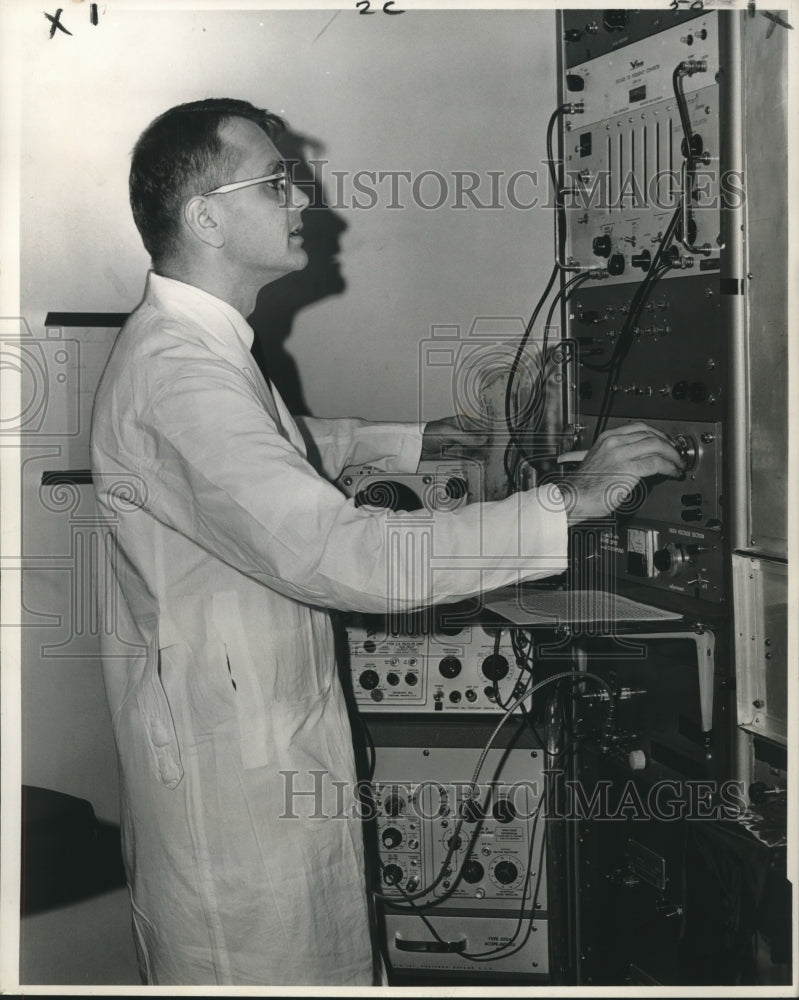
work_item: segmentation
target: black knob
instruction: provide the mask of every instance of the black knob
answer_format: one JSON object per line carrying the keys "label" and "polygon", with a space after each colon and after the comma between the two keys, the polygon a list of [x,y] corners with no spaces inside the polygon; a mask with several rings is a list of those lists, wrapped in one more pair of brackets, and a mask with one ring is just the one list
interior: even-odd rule
{"label": "black knob", "polygon": [[686,509],[681,512],[682,519],[687,522],[696,522],[702,520],[703,516],[701,509]]}
{"label": "black knob", "polygon": [[389,827],[384,830],[381,837],[382,842],[385,847],[389,849],[392,849],[400,844],[403,838],[401,831],[395,828]]}
{"label": "black knob", "polygon": [[605,258],[609,258],[611,251],[611,239],[609,235],[606,234],[593,238],[592,248],[594,255]]}
{"label": "black knob", "polygon": [[459,850],[462,846],[462,839],[459,835],[455,835],[448,838],[445,842],[447,849],[455,851]]}
{"label": "black knob", "polygon": [[415,686],[418,682],[418,675],[410,672],[405,675],[405,683],[409,686]]}
{"label": "black knob", "polygon": [[585,84],[585,79],[582,75],[569,73],[566,77],[566,83],[567,89],[571,92],[583,91]]}
{"label": "black knob", "polygon": [[394,686],[398,685],[400,681],[400,677],[397,673],[391,672],[386,675],[386,680],[389,685]]}
{"label": "black knob", "polygon": [[439,664],[439,671],[442,676],[449,679],[455,678],[460,674],[462,667],[461,661],[457,657],[451,656],[447,656],[442,659]]}
{"label": "black knob", "polygon": [[464,865],[462,869],[462,876],[464,881],[471,884],[481,881],[485,874],[483,866],[477,860],[469,860]]}
{"label": "black knob", "polygon": [[390,885],[397,885],[402,881],[403,875],[402,869],[397,864],[388,864],[383,869],[383,878],[386,883]]}
{"label": "black knob", "polygon": [[447,482],[445,488],[446,493],[449,498],[457,500],[462,499],[467,495],[467,482],[461,477],[451,477]]}
{"label": "black knob", "polygon": [[[700,157],[703,151],[704,147],[702,136],[697,133],[693,133],[691,137],[690,148],[690,154],[694,157]],[[684,137],[681,142],[681,151],[683,158],[687,158],[689,154],[688,151],[688,145]]]}
{"label": "black knob", "polygon": [[697,445],[694,439],[687,435],[680,434],[674,439],[673,444],[678,453],[683,460],[687,470],[693,469],[696,464],[698,456]]}
{"label": "black knob", "polygon": [[468,702],[472,702],[476,701],[478,696],[476,691],[473,689],[469,689],[465,692],[465,696]]}
{"label": "black knob", "polygon": [[702,493],[692,493],[690,494],[683,494],[681,497],[681,503],[685,506],[698,506],[702,504]]}
{"label": "black knob", "polygon": [[583,33],[581,29],[572,28],[566,30],[564,33],[564,39],[566,42],[573,43],[579,41]]}
{"label": "black knob", "polygon": [[452,703],[456,703],[460,702],[461,698],[461,691],[455,690],[450,692],[449,699]]}
{"label": "black knob", "polygon": [[515,864],[510,861],[499,861],[493,871],[494,876],[499,883],[506,885],[513,883],[518,878],[518,870]]}
{"label": "black knob", "polygon": [[384,801],[383,806],[385,814],[390,817],[396,817],[404,813],[406,806],[406,802],[403,796],[396,793],[390,793]]}
{"label": "black knob", "polygon": [[503,824],[511,822],[517,817],[516,809],[511,801],[503,798],[498,800],[494,805],[492,810],[494,819]]}
{"label": "black knob", "polygon": [[374,653],[376,649],[376,644],[373,640],[369,639],[364,641],[363,645],[364,651],[370,654]]}
{"label": "black knob", "polygon": [[500,654],[492,654],[484,659],[481,669],[485,677],[490,680],[500,680],[507,675],[509,668],[508,660]]}
{"label": "black knob", "polygon": [[619,253],[615,253],[609,258],[607,269],[610,275],[617,276],[623,274],[625,267],[625,260],[623,255]]}
{"label": "black knob", "polygon": [[370,690],[376,687],[379,682],[379,677],[376,671],[371,669],[366,669],[360,675],[359,680],[360,686],[367,690]]}
{"label": "black knob", "polygon": [[672,567],[673,563],[672,552],[668,549],[661,549],[654,552],[653,563],[656,569],[662,573],[667,573]]}
{"label": "black knob", "polygon": [[640,268],[645,272],[649,270],[651,263],[651,255],[650,251],[645,249],[641,252],[632,256],[631,260],[632,266]]}

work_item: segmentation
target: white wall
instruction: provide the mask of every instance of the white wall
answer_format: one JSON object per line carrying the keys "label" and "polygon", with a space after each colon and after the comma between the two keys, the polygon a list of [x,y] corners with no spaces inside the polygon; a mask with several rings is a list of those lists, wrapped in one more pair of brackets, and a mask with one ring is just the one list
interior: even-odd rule
{"label": "white wall", "polygon": [[[92,29],[82,8],[66,8],[63,18],[74,38],[30,35],[24,60],[28,68],[23,204],[24,302],[28,318],[39,324],[46,309],[128,309],[138,300],[147,263],[127,207],[126,178],[129,152],[139,132],[155,115],[174,103],[211,95],[240,96],[285,114],[296,131],[321,142],[332,171],[384,170],[436,170],[448,178],[454,199],[453,170],[512,172],[537,167],[544,155],[544,128],[555,99],[554,13],[530,11],[461,11],[362,16],[353,10],[288,12],[120,12],[111,6],[97,27]],[[337,214],[348,227],[340,238],[345,294],[316,303],[298,316],[287,348],[299,365],[307,402],[314,412],[408,419],[416,418],[416,348],[433,324],[470,324],[477,315],[527,315],[550,267],[550,212],[540,209],[386,210],[383,203],[371,211],[347,209]],[[420,190],[429,204],[439,190],[431,179]],[[530,197],[530,182],[518,182],[518,198]],[[488,200],[488,177],[479,197]]]}
{"label": "white wall", "polygon": [[[456,198],[454,171],[474,170],[482,177],[478,197],[489,201],[488,172],[534,169],[544,156],[544,130],[555,96],[554,15],[529,11],[407,13],[399,17],[358,15],[353,11],[258,12],[120,11],[109,3],[98,27],[90,27],[84,7],[68,5],[61,19],[74,35],[48,38],[46,30],[23,31],[22,311],[36,340],[44,338],[43,320],[47,311],[129,311],[139,299],[148,262],[126,204],[129,153],[139,132],[156,114],[176,103],[210,95],[243,97],[287,116],[293,129],[315,142],[315,155],[330,162],[320,176],[333,180],[330,171],[438,171],[448,184],[445,206],[433,211],[414,205],[409,183],[401,182],[402,210],[388,209],[389,186],[379,184],[380,203],[370,211],[349,207],[354,188],[347,179],[341,209],[329,184],[325,192],[344,230],[339,238],[344,289],[298,312],[285,347],[296,361],[308,406],[315,413],[403,419],[441,415],[453,406],[444,390],[419,415],[419,345],[437,324],[468,327],[479,316],[524,316],[531,308],[550,266],[551,218],[547,211],[506,208],[450,208]],[[26,573],[26,597],[34,625],[55,614],[48,628],[30,628],[25,693],[25,780],[90,798],[101,816],[115,818],[116,772],[91,628],[75,637],[70,606],[70,527],[82,512],[45,510],[37,489],[45,468],[87,467],[86,434],[93,386],[113,332],[63,332],[81,340],[79,427],[72,437],[34,435],[34,449],[25,480],[25,538],[41,567]],[[43,644],[69,640],[74,657],[40,656]],[[440,188],[432,178],[419,191],[429,205]],[[521,181],[516,194],[527,200],[532,187]]]}

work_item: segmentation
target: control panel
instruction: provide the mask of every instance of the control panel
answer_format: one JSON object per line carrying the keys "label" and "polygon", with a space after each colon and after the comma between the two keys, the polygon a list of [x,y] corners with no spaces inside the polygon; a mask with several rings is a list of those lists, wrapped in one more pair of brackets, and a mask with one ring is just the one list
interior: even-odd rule
{"label": "control panel", "polygon": [[[409,616],[393,621],[393,632],[387,617],[374,615],[349,615],[346,624],[351,680],[356,702],[363,711],[431,713],[474,712],[499,712],[530,685],[530,672],[518,664],[508,630],[466,622],[447,623],[438,608],[430,630],[425,629],[426,616]],[[524,634],[518,633],[517,644],[529,641]]]}
{"label": "control panel", "polygon": [[[545,839],[543,753],[536,749],[490,749],[475,789],[469,782],[480,752],[478,748],[448,747],[382,747],[375,747],[374,795],[380,872],[380,892],[386,899],[385,916],[389,960],[395,968],[470,968],[473,972],[511,971],[543,974],[547,972]],[[420,943],[433,937],[403,897],[421,893],[414,902],[447,945],[427,949]],[[485,919],[493,920],[492,933],[486,934]]]}
{"label": "control panel", "polygon": [[[615,528],[600,532],[600,545],[606,557],[615,568],[615,579],[665,592],[717,603],[724,599],[723,512],[721,482],[722,424],[715,423],[649,420],[648,425],[660,430],[672,440],[686,461],[686,469],[681,479],[664,479],[649,489],[644,486],[617,515]],[[611,428],[627,421],[615,419],[608,422]],[[653,592],[648,599],[657,599]]]}
{"label": "control panel", "polygon": [[570,11],[563,14],[562,138],[566,255],[570,267],[604,267],[609,276],[601,282],[583,282],[566,298],[566,333],[577,345],[575,448],[590,448],[599,431],[641,420],[665,433],[687,462],[683,479],[652,478],[619,509],[615,527],[601,531],[598,541],[604,570],[644,600],[675,604],[685,611],[687,598],[717,609],[729,598],[724,568],[729,552],[725,520],[723,430],[730,403],[729,349],[723,296],[738,292],[722,275],[721,210],[742,196],[740,176],[720,170],[720,28],[718,11],[694,11],[688,16],[634,11]]}
{"label": "control panel", "polygon": [[[687,27],[681,23],[608,56],[569,67],[564,79],[565,95],[580,112],[566,115],[564,125],[565,206],[567,210],[568,253],[572,263],[608,270],[607,285],[639,282],[654,264],[656,253],[676,209],[683,203],[686,209],[677,226],[679,242],[670,250],[673,267],[664,277],[670,280],[683,272],[698,273],[702,267],[718,270],[720,246],[720,205],[723,198],[742,197],[741,179],[729,174],[722,178],[719,167],[718,27],[716,13],[708,12]],[[681,64],[684,68],[679,78],[682,98],[675,91],[674,71]],[[685,128],[690,129],[690,151]]]}
{"label": "control panel", "polygon": [[599,56],[603,56],[679,25],[684,29],[680,37],[686,37],[685,45],[693,44],[688,40],[693,34],[693,24],[686,23],[706,16],[706,10],[692,3],[682,6],[674,4],[653,10],[618,7],[610,9],[565,9],[562,13],[562,34],[564,65],[569,68]]}

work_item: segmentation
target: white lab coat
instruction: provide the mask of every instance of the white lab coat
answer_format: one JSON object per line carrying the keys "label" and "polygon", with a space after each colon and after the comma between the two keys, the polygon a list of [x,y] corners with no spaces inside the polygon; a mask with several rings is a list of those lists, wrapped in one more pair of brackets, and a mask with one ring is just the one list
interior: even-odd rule
{"label": "white lab coat", "polygon": [[[567,526],[559,503],[532,493],[443,515],[427,514],[398,516],[358,509],[327,481],[349,464],[371,461],[390,471],[414,471],[422,448],[420,426],[306,418],[299,428],[250,356],[253,331],[233,307],[193,286],[151,274],[143,301],[120,334],[97,392],[92,429],[92,459],[99,510],[108,527],[117,590],[108,596],[103,656],[105,681],[120,760],[123,846],[141,968],[151,984],[369,985],[373,980],[361,830],[353,803],[355,772],[350,729],[336,669],[328,609],[378,611],[466,597],[485,589],[563,569]],[[410,551],[427,552],[428,571],[404,576],[395,571]],[[304,434],[311,436],[322,460],[322,476],[307,462]]]}

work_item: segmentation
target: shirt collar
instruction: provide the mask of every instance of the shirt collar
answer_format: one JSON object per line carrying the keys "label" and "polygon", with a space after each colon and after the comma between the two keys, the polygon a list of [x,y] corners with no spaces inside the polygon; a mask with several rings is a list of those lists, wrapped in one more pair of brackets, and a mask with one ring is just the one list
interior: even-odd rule
{"label": "shirt collar", "polygon": [[[201,324],[217,339],[226,340],[225,333],[231,328],[248,352],[251,350],[254,338],[254,331],[243,316],[230,304],[197,286],[158,274],[151,270],[148,274],[145,300],[153,301],[168,311],[177,310],[189,316],[192,320]],[[225,327],[220,324],[220,318],[227,322]]]}

